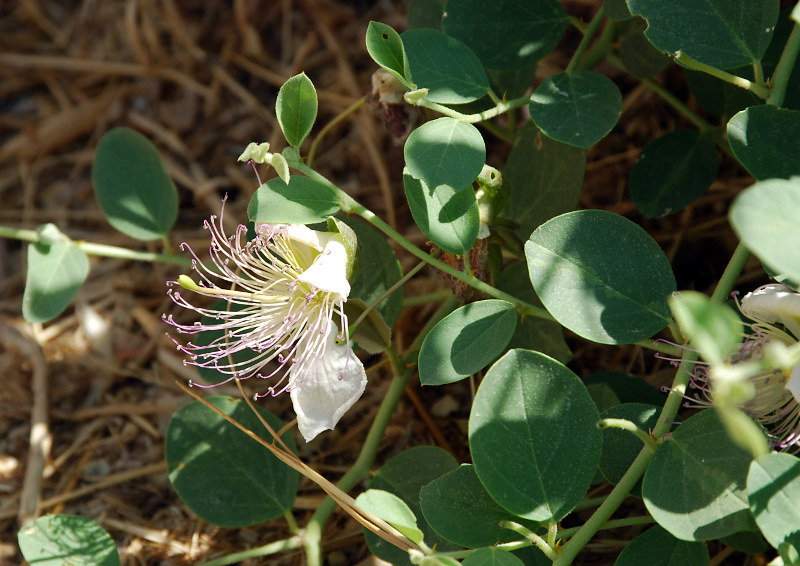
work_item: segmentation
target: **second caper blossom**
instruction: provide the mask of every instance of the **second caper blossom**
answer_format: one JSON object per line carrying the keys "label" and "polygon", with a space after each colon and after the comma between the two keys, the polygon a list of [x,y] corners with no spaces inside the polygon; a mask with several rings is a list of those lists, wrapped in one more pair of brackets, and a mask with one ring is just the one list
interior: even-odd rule
{"label": "second caper blossom", "polygon": [[[752,332],[746,336],[739,349],[730,361],[734,365],[760,360],[765,364],[765,349],[779,345],[789,347],[797,345],[800,340],[800,295],[781,284],[769,284],[745,295],[738,304],[742,314],[753,321],[750,325]],[[752,386],[752,397],[742,404],[741,408],[765,428],[775,448],[792,452],[800,451],[800,364],[790,367],[773,367],[749,372],[747,379]],[[693,385],[701,391],[695,402],[701,406],[713,404],[714,369],[704,365],[697,365],[692,376]]]}
{"label": "second caper blossom", "polygon": [[[267,391],[259,396],[274,395],[289,391],[301,433],[308,442],[322,431],[331,429],[362,394],[366,385],[366,375],[362,364],[349,345],[344,307],[350,292],[347,276],[348,255],[341,234],[315,231],[301,225],[258,225],[255,239],[246,242],[247,226],[239,225],[234,235],[226,236],[221,220],[213,216],[204,225],[211,233],[210,255],[212,266],[202,263],[193,252],[193,268],[201,279],[199,284],[183,274],[176,283],[194,293],[224,300],[238,308],[221,311],[192,305],[177,288],[168,291],[175,303],[219,323],[181,325],[170,315],[164,319],[182,334],[197,334],[204,331],[224,331],[223,335],[206,345],[175,343],[190,358],[184,363],[217,370],[228,377],[227,381],[254,377],[271,381]],[[232,355],[243,353],[250,354],[245,361],[234,361]]]}

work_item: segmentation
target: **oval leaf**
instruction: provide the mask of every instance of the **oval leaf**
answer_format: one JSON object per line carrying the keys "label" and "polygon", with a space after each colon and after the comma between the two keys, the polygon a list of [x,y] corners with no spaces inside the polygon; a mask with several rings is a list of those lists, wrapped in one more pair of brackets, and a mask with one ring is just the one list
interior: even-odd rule
{"label": "oval leaf", "polygon": [[444,30],[450,35],[460,40],[476,53],[484,66],[499,70],[512,70],[527,67],[534,64],[553,50],[560,40],[568,24],[568,15],[557,0],[518,0],[499,2],[492,0],[461,0],[448,3],[443,21]]}
{"label": "oval leaf", "polygon": [[[424,486],[420,492],[421,508],[426,519],[433,529],[443,537],[458,545],[470,548],[493,545],[521,539],[521,535],[500,526],[500,521],[519,521],[518,517],[498,505],[486,491],[477,476],[472,465],[462,464],[459,468],[448,473]],[[536,529],[536,524],[529,524],[529,528]]]}
{"label": "oval leaf", "polygon": [[680,50],[697,61],[721,69],[731,69],[759,62],[769,45],[778,18],[779,0],[751,0],[743,2],[721,2],[717,0],[673,0],[666,2],[659,0],[628,0],[628,6],[632,13],[642,15],[648,22],[647,37],[659,50],[672,54]]}
{"label": "oval leaf", "polygon": [[656,453],[644,477],[642,492],[647,509],[659,524],[680,540],[700,541],[720,538],[740,531],[755,530],[756,526],[748,504],[745,483],[752,456],[732,441],[713,408],[696,414],[677,427],[675,431],[662,445]]}
{"label": "oval leaf", "polygon": [[401,37],[393,28],[380,22],[371,21],[368,25],[366,36],[366,47],[369,54],[376,63],[400,81],[406,88],[411,88],[413,84],[408,61]]}
{"label": "oval leaf", "polygon": [[783,453],[772,453],[761,457],[751,463],[747,479],[747,489],[750,506],[757,524],[767,540],[773,547],[778,548],[784,543],[788,543],[800,549],[800,505],[800,460],[795,456]]}
{"label": "oval leaf", "polygon": [[514,333],[517,323],[517,313],[512,304],[501,300],[484,300],[463,306],[440,321],[425,338],[419,354],[419,366],[420,380],[423,385],[440,385],[461,380],[484,368],[503,352]]}
{"label": "oval leaf", "polygon": [[71,302],[86,279],[90,267],[87,255],[53,224],[46,224],[39,229],[41,240],[28,246],[28,261],[26,281],[22,305],[23,317],[29,322],[46,322],[58,316]]}
{"label": "oval leaf", "polygon": [[479,59],[464,43],[436,29],[418,29],[405,32],[401,36],[407,55],[411,72],[417,88],[427,88],[426,100],[444,104],[462,104],[476,100],[484,96],[489,91],[489,80]]}
{"label": "oval leaf", "polygon": [[562,143],[541,135],[537,128],[528,126],[509,156],[505,171],[506,178],[511,188],[511,194],[505,211],[519,226],[516,230],[517,235],[523,240],[528,238],[531,232],[541,224],[557,215],[574,210],[579,200],[582,191],[587,158],[587,150]]}
{"label": "oval leaf", "polygon": [[114,128],[102,137],[97,148],[91,174],[97,201],[104,215],[114,228],[135,239],[142,240],[160,239],[169,232],[177,218],[178,210],[178,198],[177,191],[168,174],[157,148],[144,136],[129,128]]}
{"label": "oval leaf", "polygon": [[[238,527],[256,524],[281,516],[292,508],[299,486],[299,473],[285,464],[260,444],[239,430],[197,400],[180,408],[171,419],[165,439],[165,457],[170,481],[181,500],[205,521],[219,526]],[[222,396],[211,396],[205,400],[270,442],[271,436],[245,402]],[[285,423],[264,409],[257,409],[275,431],[280,430]],[[281,437],[292,451],[296,450],[292,434],[288,432]]]}
{"label": "oval leaf", "polygon": [[30,525],[23,527],[18,534],[18,544],[26,561],[37,566],[89,565],[96,566],[119,566],[120,562],[119,554],[111,537],[99,524],[85,517],[69,515],[48,515],[37,519]]}
{"label": "oval leaf", "polygon": [[312,82],[303,72],[292,77],[281,86],[276,101],[276,116],[284,136],[291,146],[299,147],[310,132],[317,116],[318,104],[316,91]]}
{"label": "oval leaf", "polygon": [[471,249],[477,237],[480,224],[479,207],[472,189],[458,191],[447,185],[440,185],[432,194],[425,182],[414,178],[405,169],[403,178],[405,191],[411,212],[415,222],[425,235],[435,244],[443,250],[455,255],[462,254]]}
{"label": "oval leaf", "polygon": [[369,489],[356,498],[355,503],[361,509],[367,512],[385,520],[412,541],[418,543],[423,541],[423,532],[418,528],[415,515],[401,498],[389,492],[373,489]]}
{"label": "oval leaf", "polygon": [[677,287],[668,260],[656,242],[640,227],[624,217],[602,210],[582,210],[558,216],[539,227],[524,246],[531,280],[538,295],[549,312],[564,326],[583,337],[599,343],[616,344],[631,343],[651,336],[665,327],[671,321],[666,299]]}
{"label": "oval leaf", "polygon": [[744,244],[768,266],[795,281],[800,281],[800,226],[797,221],[800,216],[800,181],[770,180],[757,183],[744,191],[736,198],[731,208],[730,221],[735,231]]}
{"label": "oval leaf", "polygon": [[588,148],[607,135],[618,121],[622,110],[622,98],[619,89],[614,82],[602,74],[585,70],[570,72],[564,72],[549,78],[538,87],[531,97],[529,108],[532,119],[545,135],[563,143],[584,148]]}
{"label": "oval leaf", "polygon": [[679,130],[670,132],[656,139],[643,148],[631,171],[629,188],[632,200],[646,218],[654,218],[677,212],[703,195],[716,178],[719,161],[714,143],[708,137],[695,130]]}
{"label": "oval leaf", "polygon": [[677,539],[661,527],[655,526],[637,537],[627,545],[619,556],[614,566],[640,566],[644,564],[651,566],[707,566],[709,562],[709,553],[708,548],[704,543],[682,541]]}
{"label": "oval leaf", "polygon": [[340,206],[336,192],[325,184],[309,177],[292,176],[288,185],[278,177],[269,180],[258,189],[249,203],[247,212],[249,219],[258,224],[265,223],[310,224],[326,221],[328,217],[339,211]]}
{"label": "oval leaf", "polygon": [[602,446],[602,433],[596,426],[599,413],[581,380],[565,366],[540,353],[524,350],[512,350],[495,363],[488,371],[476,394],[469,420],[469,444],[476,472],[485,488],[501,506],[518,516],[537,521],[558,521],[568,514],[585,495],[599,463]]}
{"label": "oval leaf", "polygon": [[[440,448],[432,446],[417,446],[404,451],[393,457],[377,472],[368,485],[369,489],[378,489],[395,494],[405,502],[417,518],[417,524],[424,534],[424,539],[429,546],[433,546],[442,551],[455,550],[455,546],[443,539],[429,526],[422,513],[420,501],[420,491],[422,487],[437,478],[457,468],[458,464],[450,453]],[[408,554],[364,528],[367,545],[375,555],[394,564],[410,565]]]}
{"label": "oval leaf", "polygon": [[481,171],[486,159],[486,150],[482,136],[475,126],[446,116],[423,124],[409,135],[404,148],[404,157],[409,173],[416,179],[422,180],[433,192],[441,185],[448,185],[459,190],[469,187]]}
{"label": "oval leaf", "polygon": [[800,111],[780,108],[770,105],[764,105],[747,108],[738,113],[728,122],[727,131],[731,149],[738,160],[756,179],[785,178],[800,175]]}

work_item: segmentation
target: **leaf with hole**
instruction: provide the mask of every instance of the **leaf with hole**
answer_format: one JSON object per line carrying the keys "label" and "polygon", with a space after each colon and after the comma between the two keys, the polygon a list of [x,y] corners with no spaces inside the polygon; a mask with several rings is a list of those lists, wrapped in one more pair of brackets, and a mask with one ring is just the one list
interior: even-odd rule
{"label": "leaf with hole", "polygon": [[368,25],[366,36],[366,47],[369,54],[376,63],[400,81],[406,88],[413,89],[413,84],[408,61],[401,36],[390,26],[380,22],[371,21]]}

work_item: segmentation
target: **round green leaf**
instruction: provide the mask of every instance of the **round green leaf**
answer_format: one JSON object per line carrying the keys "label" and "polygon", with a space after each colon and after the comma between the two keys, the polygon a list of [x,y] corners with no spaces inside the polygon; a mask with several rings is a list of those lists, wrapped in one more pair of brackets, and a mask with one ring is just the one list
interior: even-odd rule
{"label": "round green leaf", "polygon": [[[165,439],[165,457],[170,481],[181,500],[205,521],[219,526],[238,527],[257,524],[282,515],[292,508],[298,490],[299,474],[281,461],[260,444],[239,430],[197,400],[180,408],[171,419]],[[211,396],[207,401],[264,439],[271,442],[272,438],[245,402],[222,396]],[[280,430],[284,424],[275,416],[259,407],[259,411],[273,429]],[[292,451],[296,450],[292,434],[288,431],[282,438]]]}
{"label": "round green leaf", "polygon": [[602,436],[596,425],[599,413],[581,380],[563,365],[540,353],[523,350],[512,350],[497,361],[488,371],[476,394],[469,420],[469,444],[476,472],[488,492],[501,506],[518,516],[537,521],[558,521],[568,514],[585,495],[599,463],[602,446]]}
{"label": "round green leaf", "polygon": [[628,0],[628,7],[633,14],[641,14],[648,22],[647,37],[659,50],[672,54],[680,51],[697,61],[721,69],[731,69],[755,63],[761,60],[770,42],[778,18],[779,0],[751,0],[744,2],[731,2],[724,0],[673,0],[666,2],[659,0]]}
{"label": "round green leaf", "polygon": [[541,135],[537,128],[529,126],[525,130],[509,156],[504,174],[511,188],[510,196],[505,213],[519,225],[515,232],[522,240],[526,239],[534,229],[544,222],[560,214],[574,210],[582,193],[587,156],[587,150],[562,143]]}
{"label": "round green leaf", "polygon": [[559,42],[568,24],[568,15],[557,0],[516,0],[501,2],[490,0],[460,0],[448,2],[443,22],[444,30],[450,35],[462,41],[475,52],[485,66],[492,69],[511,70],[530,66],[551,52]]}
{"label": "round green leaf", "polygon": [[39,228],[41,240],[28,246],[28,261],[26,281],[22,305],[23,317],[29,322],[46,322],[58,316],[71,302],[86,279],[90,267],[87,255],[53,224],[47,224]]}
{"label": "round green leaf", "polygon": [[678,539],[689,541],[712,540],[738,532],[756,529],[747,499],[745,483],[752,456],[730,439],[715,410],[709,409],[696,414],[677,427],[675,431],[662,445],[656,453],[644,477],[642,492],[647,509],[658,523]]}
{"label": "round green leaf", "polygon": [[509,552],[498,548],[482,548],[471,554],[463,560],[462,565],[465,566],[525,566],[522,560]]}
{"label": "round green leaf", "polygon": [[800,111],[780,108],[772,105],[763,105],[748,108],[739,112],[728,121],[727,131],[731,149],[738,160],[757,180],[772,178],[787,178],[800,175]]}
{"label": "round green leaf", "polygon": [[28,563],[38,566],[63,566],[68,564],[78,566],[119,566],[120,558],[114,542],[107,532],[97,523],[85,517],[69,515],[47,515],[37,519],[31,524],[20,529],[18,536],[18,542],[22,555]]}
{"label": "round green leaf", "polygon": [[464,43],[436,29],[412,29],[401,35],[408,59],[411,72],[417,88],[428,88],[426,100],[443,104],[462,104],[476,100],[484,96],[489,90],[489,80],[479,59]]}
{"label": "round green leaf", "polygon": [[800,226],[797,221],[800,216],[800,180],[769,180],[757,183],[744,191],[736,198],[731,208],[730,221],[742,242],[768,266],[795,281],[800,281]]}
{"label": "round green leaf", "polygon": [[505,301],[492,299],[467,304],[445,317],[432,329],[423,342],[419,355],[419,366],[420,380],[423,385],[441,385],[461,380],[484,368],[503,352],[514,333],[517,323],[517,313],[512,304]]}
{"label": "round green leaf", "polygon": [[357,506],[366,512],[385,520],[412,541],[418,543],[422,541],[424,534],[418,527],[415,515],[408,506],[400,497],[385,491],[373,489],[369,489],[357,497],[355,501]]}
{"label": "round green leaf", "polygon": [[410,88],[413,84],[408,61],[400,35],[392,27],[379,22],[371,21],[368,25],[366,36],[366,47],[369,54],[376,63],[396,78],[405,86]]}
{"label": "round green leaf", "polygon": [[583,210],[562,215],[550,220],[534,231],[525,247],[530,278],[538,295],[549,312],[564,326],[583,337],[599,343],[616,344],[632,343],[651,336],[671,322],[666,299],[677,288],[669,262],[657,243],[640,227],[624,217],[603,210]]}
{"label": "round green leaf", "polygon": [[[443,539],[429,526],[422,513],[420,499],[420,491],[423,486],[458,467],[458,463],[450,453],[440,448],[432,446],[418,446],[403,451],[392,458],[374,475],[368,486],[371,489],[378,489],[395,494],[405,502],[417,518],[417,524],[424,534],[424,539],[429,546],[434,546],[442,551],[455,550],[455,546]],[[394,564],[411,565],[407,553],[399,549],[365,528],[365,538],[370,551],[377,556]]]}
{"label": "round green leaf", "polygon": [[317,94],[313,83],[303,72],[292,77],[281,86],[276,101],[276,117],[283,133],[290,146],[299,147],[310,132],[317,116],[318,106]]}
{"label": "round green leaf", "polygon": [[404,147],[404,156],[408,171],[414,178],[423,181],[434,193],[440,185],[448,185],[458,190],[468,188],[481,171],[486,159],[485,145],[482,136],[474,125],[446,117],[442,117],[425,123],[410,134]]}
{"label": "round green leaf", "polygon": [[[473,548],[518,540],[522,537],[513,531],[501,527],[499,523],[503,521],[519,521],[520,519],[502,507],[488,494],[478,478],[472,465],[463,464],[458,468],[423,486],[420,492],[421,509],[426,519],[435,531],[448,540],[460,546]],[[531,528],[536,529],[536,524],[530,524]]]}
{"label": "round green leaf", "polygon": [[641,152],[631,171],[629,188],[632,200],[647,219],[663,216],[677,212],[703,195],[716,178],[719,161],[714,143],[708,137],[695,130],[676,130],[668,133],[649,143]]}
{"label": "round green leaf", "polygon": [[547,136],[564,143],[583,148],[588,148],[607,135],[618,121],[622,110],[622,98],[619,89],[614,82],[604,75],[592,71],[580,70],[573,72],[565,72],[552,76],[540,85],[532,95],[529,107],[532,120]]}
{"label": "round green leaf", "polygon": [[682,332],[689,337],[692,346],[699,351],[704,360],[713,364],[721,364],[741,343],[744,330],[741,320],[736,312],[726,305],[713,302],[704,294],[694,291],[683,291],[670,297],[669,303]]}
{"label": "round green leaf", "polygon": [[[563,327],[556,322],[534,317],[524,317],[520,316],[515,331],[508,345],[509,349],[518,348],[538,351],[566,364],[572,357],[572,353],[566,343],[564,337]],[[534,291],[527,273],[527,265],[523,262],[514,262],[504,269],[496,281],[497,288],[535,306],[543,306]]]}
{"label": "round green leaf", "polygon": [[338,212],[340,207],[337,194],[332,188],[312,178],[293,175],[288,186],[280,177],[273,178],[261,186],[252,197],[247,210],[249,219],[257,224],[266,223],[311,224],[326,221],[328,217]]}
{"label": "round green leaf", "polygon": [[105,134],[98,144],[92,169],[92,179],[96,198],[103,214],[114,228],[135,239],[142,240],[161,239],[172,227],[178,215],[178,198],[177,191],[168,174],[157,148],[144,136],[129,128],[115,128]]}
{"label": "round green leaf", "polygon": [[747,479],[747,490],[750,506],[756,522],[764,536],[773,547],[777,548],[786,542],[800,549],[800,459],[793,455],[782,453],[772,453],[761,457],[751,463]]}
{"label": "round green leaf", "polygon": [[704,543],[678,540],[660,526],[654,526],[636,538],[627,545],[619,556],[614,566],[640,566],[644,564],[651,566],[707,566],[709,562],[709,553],[708,548]]}
{"label": "round green leaf", "polygon": [[405,192],[414,221],[426,236],[441,249],[455,255],[463,254],[472,248],[477,237],[480,224],[479,207],[473,190],[469,189],[458,191],[448,185],[440,185],[433,193],[424,182],[411,176],[406,168],[403,178]]}
{"label": "round green leaf", "polygon": [[[600,464],[600,471],[609,482],[616,485],[641,451],[643,445],[642,441],[630,432],[616,428],[610,427],[602,430],[603,438],[603,449]],[[625,419],[632,422],[642,430],[646,432],[654,427],[660,411],[660,407],[641,403],[626,403],[609,408],[601,413],[600,418],[612,418]],[[631,494],[637,497],[641,497],[641,480],[631,489]]]}

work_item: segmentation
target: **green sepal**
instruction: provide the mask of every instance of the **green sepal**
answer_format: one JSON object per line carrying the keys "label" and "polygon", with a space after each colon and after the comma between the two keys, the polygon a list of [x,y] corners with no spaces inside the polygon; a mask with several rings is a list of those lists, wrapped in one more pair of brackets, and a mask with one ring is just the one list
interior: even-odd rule
{"label": "green sepal", "polygon": [[[351,328],[350,338],[370,354],[375,354],[385,351],[391,344],[391,331],[377,309],[372,309],[362,321],[355,328]],[[367,305],[363,300],[356,298],[349,298],[344,305],[345,314],[351,324],[359,318],[367,309]]]}
{"label": "green sepal", "polygon": [[344,222],[334,217],[329,217],[327,221],[327,228],[328,232],[338,233],[342,238],[347,256],[346,274],[348,281],[353,281],[360,271],[362,262],[361,248],[358,244],[358,240],[354,231]]}

